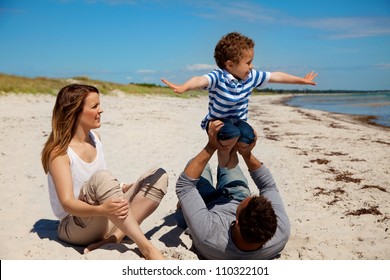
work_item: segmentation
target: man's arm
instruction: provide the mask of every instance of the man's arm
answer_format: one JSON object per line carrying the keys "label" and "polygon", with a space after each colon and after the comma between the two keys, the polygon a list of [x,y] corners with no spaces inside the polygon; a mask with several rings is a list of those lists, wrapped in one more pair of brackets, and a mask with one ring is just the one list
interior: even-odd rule
{"label": "man's arm", "polygon": [[249,144],[245,144],[238,142],[236,145],[238,153],[242,156],[248,168],[248,171],[251,172],[258,169],[262,166],[262,164],[252,153],[252,151],[256,144],[257,140],[257,135],[255,130],[255,139],[253,143]]}
{"label": "man's arm", "polygon": [[187,165],[179,177],[176,184],[176,192],[184,217],[193,237],[196,242],[202,242],[206,239],[213,224],[212,221],[212,216],[196,187],[196,185],[206,165],[214,153],[218,148],[220,144],[216,136],[218,130],[222,127],[223,123],[220,121],[216,121],[209,124],[209,140],[207,144]]}
{"label": "man's arm", "polygon": [[184,173],[189,177],[195,179],[199,179],[206,165],[209,161],[216,150],[222,148],[221,144],[217,139],[217,133],[223,125],[222,121],[217,120],[209,123],[208,136],[209,134],[209,140],[207,144],[200,152],[185,168]]}
{"label": "man's arm", "polygon": [[270,172],[252,153],[253,148],[256,144],[257,136],[252,144],[245,146],[237,144],[237,150],[242,156],[247,166],[251,176],[259,191],[259,193],[270,201],[272,205],[278,220],[278,228],[280,233],[278,237],[280,242],[279,246],[282,248],[287,241],[290,233],[290,225],[288,217],[284,207],[282,199],[276,186],[276,184]]}

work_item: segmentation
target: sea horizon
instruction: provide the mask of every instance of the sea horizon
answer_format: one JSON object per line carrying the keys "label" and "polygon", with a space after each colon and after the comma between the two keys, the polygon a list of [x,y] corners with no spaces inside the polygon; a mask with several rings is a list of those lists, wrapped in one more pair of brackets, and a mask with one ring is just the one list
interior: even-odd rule
{"label": "sea horizon", "polygon": [[294,94],[286,103],[287,105],[292,106],[318,110],[335,113],[354,115],[368,116],[373,117],[372,122],[383,126],[390,127],[390,91],[371,92],[367,92],[342,93],[326,93],[314,94],[310,93],[304,94]]}

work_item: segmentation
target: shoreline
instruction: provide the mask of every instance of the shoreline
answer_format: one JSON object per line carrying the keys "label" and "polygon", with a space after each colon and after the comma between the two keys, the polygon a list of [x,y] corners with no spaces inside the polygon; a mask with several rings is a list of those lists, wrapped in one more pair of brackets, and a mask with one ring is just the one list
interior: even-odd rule
{"label": "shoreline", "polygon": [[[362,122],[349,116],[281,105],[281,95],[251,97],[249,122],[257,131],[259,139],[253,153],[271,170],[280,192],[291,223],[291,237],[280,257],[281,260],[359,260],[390,259],[390,227],[390,171],[387,166],[390,161],[390,130]],[[195,260],[200,259],[193,250],[191,238],[182,230],[176,227],[174,216],[177,200],[175,192],[175,183],[188,160],[198,153],[208,138],[199,126],[207,110],[207,96],[188,99],[159,96],[123,96],[103,95],[101,99],[103,108],[101,134],[108,167],[120,181],[133,182],[149,167],[161,166],[169,173],[169,190],[159,207],[141,226],[147,237],[171,260]],[[58,259],[81,260],[85,259],[98,260],[140,260],[139,252],[128,238],[119,244],[110,244],[84,255],[80,253],[83,248],[60,242],[56,234],[57,221],[51,211],[47,187],[47,180],[40,163],[40,152],[50,130],[51,115],[56,96],[48,95],[0,95],[0,163],[2,167],[0,174],[3,190],[0,211],[0,258],[4,260],[41,260]],[[240,165],[245,175],[250,178],[241,158]],[[211,168],[216,168],[216,156],[210,162]],[[250,182],[249,187],[255,193],[255,185]]]}
{"label": "shoreline", "polygon": [[[386,126],[375,122],[378,118],[377,116],[371,115],[360,115],[356,114],[340,113],[317,109],[308,109],[309,110],[316,110],[342,116],[348,116],[357,121],[363,123],[361,124],[376,126],[386,129],[390,130],[390,126]],[[276,103],[278,103],[282,105],[297,108],[307,109],[300,106],[287,104],[289,100],[298,94],[291,94],[291,95],[283,97]],[[322,95],[330,95],[325,93]]]}

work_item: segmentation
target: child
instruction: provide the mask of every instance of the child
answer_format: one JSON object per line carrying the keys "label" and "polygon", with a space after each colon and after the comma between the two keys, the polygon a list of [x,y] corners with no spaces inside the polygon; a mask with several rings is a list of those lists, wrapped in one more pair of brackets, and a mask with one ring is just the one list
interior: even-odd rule
{"label": "child", "polygon": [[232,32],[222,37],[215,47],[214,56],[218,68],[208,74],[201,76],[195,76],[191,78],[183,84],[174,84],[164,79],[161,80],[175,92],[180,94],[187,91],[195,89],[206,88],[209,92],[209,98],[208,113],[201,123],[202,129],[207,129],[209,121],[217,119],[224,121],[224,126],[218,131],[218,138],[224,148],[218,151],[218,163],[220,167],[234,168],[238,163],[238,157],[229,155],[235,153],[233,148],[237,142],[248,144],[254,142],[255,134],[251,126],[247,123],[248,105],[249,98],[254,88],[263,88],[268,83],[295,84],[317,85],[313,81],[317,74],[312,72],[301,78],[281,72],[264,72],[253,69],[254,47],[255,44],[253,40],[237,32]]}

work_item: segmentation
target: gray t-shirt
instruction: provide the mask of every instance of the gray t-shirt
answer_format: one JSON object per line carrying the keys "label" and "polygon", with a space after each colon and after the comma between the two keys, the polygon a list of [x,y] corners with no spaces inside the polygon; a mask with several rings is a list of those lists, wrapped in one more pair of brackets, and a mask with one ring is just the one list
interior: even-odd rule
{"label": "gray t-shirt", "polygon": [[206,205],[196,188],[197,179],[193,179],[189,177],[183,172],[178,179],[176,186],[176,193],[180,202],[182,211],[195,247],[200,255],[207,259],[274,259],[283,249],[288,240],[290,232],[290,225],[289,220],[284,208],[282,200],[272,176],[268,169],[263,165],[258,169],[249,173],[259,190],[259,193],[270,201],[277,217],[277,229],[274,236],[259,250],[249,252],[238,249],[234,243],[231,234],[231,224],[236,218],[236,211],[239,201],[233,200],[228,200],[222,197]]}

